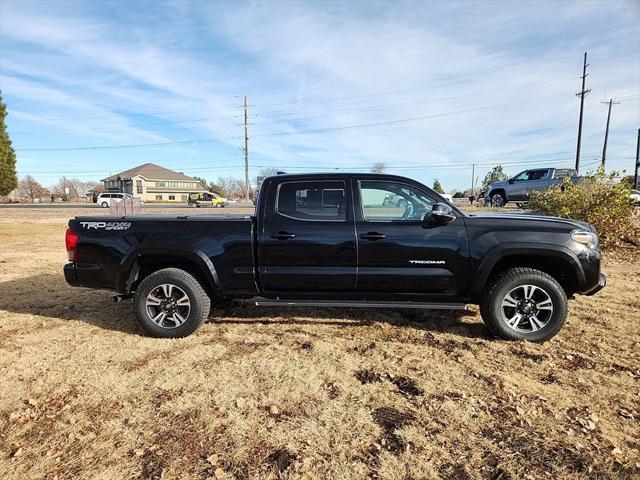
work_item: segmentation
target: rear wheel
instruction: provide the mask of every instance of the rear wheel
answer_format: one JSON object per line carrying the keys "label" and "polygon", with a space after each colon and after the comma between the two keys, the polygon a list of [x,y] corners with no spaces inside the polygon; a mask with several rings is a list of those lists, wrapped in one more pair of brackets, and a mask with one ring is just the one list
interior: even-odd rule
{"label": "rear wheel", "polygon": [[567,298],[564,289],[553,277],[541,271],[529,268],[520,267],[507,270],[498,276],[485,290],[480,306],[482,318],[489,329],[493,334],[505,339],[516,340],[527,340],[537,342],[543,342],[555,336],[565,323],[567,314]]}
{"label": "rear wheel", "polygon": [[149,335],[156,337],[175,338],[188,336],[196,330],[207,318],[210,310],[210,298],[196,279],[186,271],[175,268],[166,268],[153,273],[146,277],[137,288],[134,299],[134,309],[139,323]]}

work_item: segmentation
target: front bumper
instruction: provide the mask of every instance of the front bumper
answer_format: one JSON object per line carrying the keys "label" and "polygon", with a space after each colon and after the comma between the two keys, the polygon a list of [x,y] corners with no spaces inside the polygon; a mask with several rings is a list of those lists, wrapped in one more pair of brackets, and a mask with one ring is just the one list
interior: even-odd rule
{"label": "front bumper", "polygon": [[79,287],[80,285],[77,276],[75,265],[74,263],[68,263],[64,265],[63,270],[65,279],[68,284],[75,287]]}
{"label": "front bumper", "polygon": [[607,280],[605,274],[601,273],[599,275],[598,284],[589,290],[585,292],[584,291],[584,295],[590,296],[596,294],[606,286]]}

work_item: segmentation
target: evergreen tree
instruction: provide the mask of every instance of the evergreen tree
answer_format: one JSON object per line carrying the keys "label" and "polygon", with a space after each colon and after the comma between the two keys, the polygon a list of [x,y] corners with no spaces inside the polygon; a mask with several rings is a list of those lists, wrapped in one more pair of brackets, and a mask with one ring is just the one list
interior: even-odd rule
{"label": "evergreen tree", "polygon": [[1,93],[0,94],[0,196],[4,196],[8,194],[17,187],[18,183],[16,168],[16,156],[7,131],[5,123],[5,117],[7,116],[6,105],[3,103]]}
{"label": "evergreen tree", "polygon": [[503,167],[500,165],[496,165],[492,170],[487,173],[483,180],[482,185],[482,190],[486,190],[489,185],[494,182],[503,181],[507,179],[507,175],[503,171]]}
{"label": "evergreen tree", "polygon": [[209,185],[207,181],[203,178],[198,176],[193,176],[192,178],[199,181],[199,182],[202,187],[202,188],[206,189],[210,188],[207,186]]}
{"label": "evergreen tree", "polygon": [[441,184],[438,179],[434,179],[433,186],[433,190],[440,194],[445,193],[443,188]]}

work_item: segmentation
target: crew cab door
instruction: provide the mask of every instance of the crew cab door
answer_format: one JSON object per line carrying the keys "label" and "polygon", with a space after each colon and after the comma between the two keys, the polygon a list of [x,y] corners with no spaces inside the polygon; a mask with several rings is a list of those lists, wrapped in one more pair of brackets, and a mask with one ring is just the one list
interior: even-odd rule
{"label": "crew cab door", "polygon": [[[438,300],[449,299],[453,301],[461,296],[467,288],[467,234],[463,216],[456,214],[456,218],[449,223],[439,223],[429,217],[433,205],[439,201],[433,194],[416,186],[393,181],[383,181],[362,179],[354,186],[358,251],[358,274],[356,290],[367,299],[393,299]],[[399,196],[405,200],[391,205],[383,200],[390,195]]]}
{"label": "crew cab door", "polygon": [[260,285],[264,292],[282,294],[289,292],[331,292],[341,295],[354,291],[356,274],[356,244],[352,209],[348,207],[352,202],[346,179],[333,178],[325,180],[310,180],[270,182],[265,197],[266,205],[260,205],[262,218],[258,239],[258,269]]}

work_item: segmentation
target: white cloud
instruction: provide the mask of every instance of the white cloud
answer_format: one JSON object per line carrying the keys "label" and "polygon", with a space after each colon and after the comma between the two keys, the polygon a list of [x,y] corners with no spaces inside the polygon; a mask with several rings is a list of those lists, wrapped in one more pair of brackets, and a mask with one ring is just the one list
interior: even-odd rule
{"label": "white cloud", "polygon": [[[604,126],[599,100],[606,95],[631,96],[639,94],[638,42],[628,42],[629,37],[638,39],[638,24],[627,15],[634,5],[622,2],[610,5],[611,25],[600,25],[600,4],[561,3],[548,10],[535,3],[485,3],[481,5],[437,2],[328,4],[260,2],[237,4],[179,3],[134,15],[120,12],[117,20],[86,3],[82,9],[61,8],[43,12],[28,4],[4,8],[1,31],[7,46],[2,57],[3,71],[11,69],[11,82],[3,85],[4,94],[31,115],[46,117],[51,109],[66,109],[68,116],[85,116],[96,110],[105,116],[64,137],[65,144],[88,144],[84,132],[102,129],[105,138],[125,137],[122,143],[144,143],[144,138],[221,138],[220,143],[195,149],[204,159],[219,156],[236,159],[239,140],[230,138],[241,134],[237,94],[249,93],[252,118],[250,151],[256,165],[366,168],[378,160],[396,167],[572,157],[575,147],[575,128],[582,50],[590,51],[590,88],[583,149],[587,158],[599,154]],[[610,145],[612,157],[625,155],[632,147],[639,118],[637,97],[614,107]],[[259,136],[279,132],[335,128],[473,109],[479,110],[397,124],[290,136]],[[439,176],[446,186],[465,186],[468,173],[455,167],[442,171],[398,170],[424,180]],[[51,98],[33,97],[27,89],[35,86],[46,96],[44,85],[56,92]],[[162,121],[179,121],[183,129],[172,132]],[[120,158],[135,162],[141,154],[119,153]],[[173,148],[166,158],[178,158],[185,149]],[[622,165],[627,159],[611,159],[612,166]]]}

